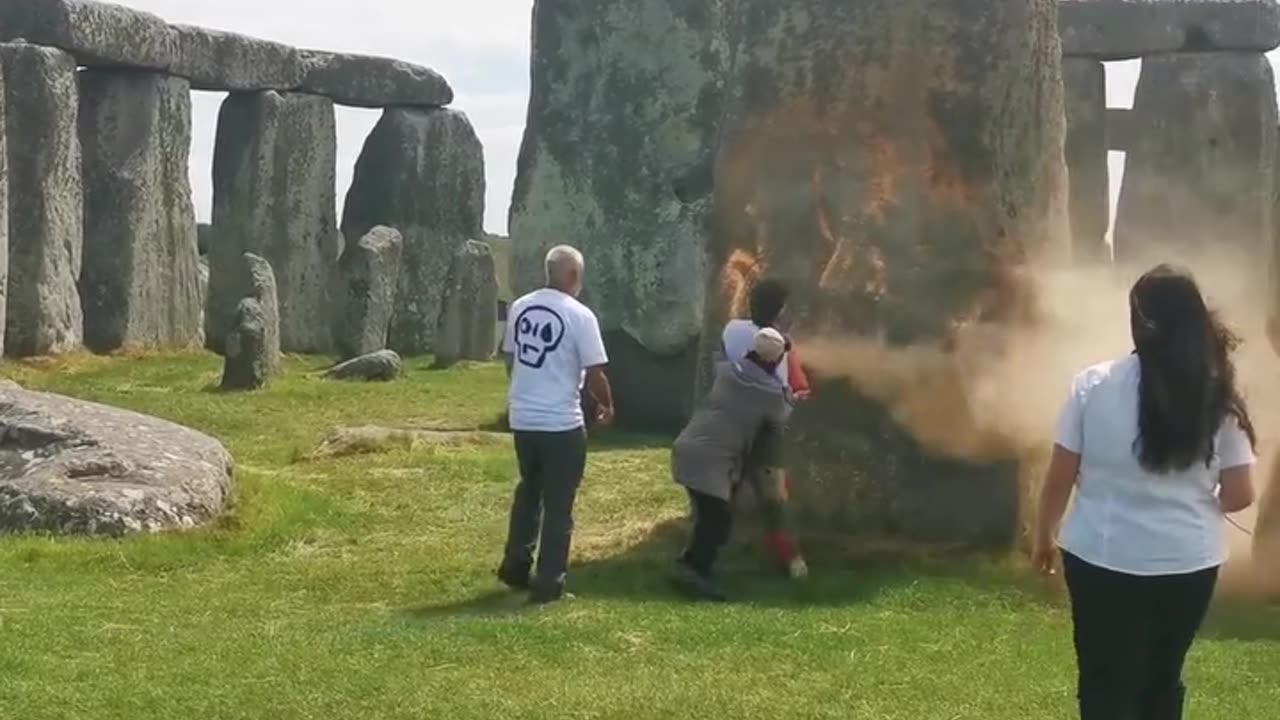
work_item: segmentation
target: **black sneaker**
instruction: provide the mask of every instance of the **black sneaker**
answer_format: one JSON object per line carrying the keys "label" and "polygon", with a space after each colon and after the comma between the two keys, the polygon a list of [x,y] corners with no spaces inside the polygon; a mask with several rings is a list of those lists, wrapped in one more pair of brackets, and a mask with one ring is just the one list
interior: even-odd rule
{"label": "black sneaker", "polygon": [[563,586],[559,585],[552,587],[540,587],[536,585],[530,589],[529,602],[532,605],[546,605],[562,601],[575,599],[575,596],[565,591]]}
{"label": "black sneaker", "polygon": [[518,572],[505,563],[497,570],[497,576],[500,581],[509,588],[516,591],[526,591],[530,589],[530,575],[528,571]]}
{"label": "black sneaker", "polygon": [[695,600],[703,600],[722,603],[728,601],[727,597],[714,580],[699,573],[683,561],[677,561],[676,566],[675,583],[680,590]]}

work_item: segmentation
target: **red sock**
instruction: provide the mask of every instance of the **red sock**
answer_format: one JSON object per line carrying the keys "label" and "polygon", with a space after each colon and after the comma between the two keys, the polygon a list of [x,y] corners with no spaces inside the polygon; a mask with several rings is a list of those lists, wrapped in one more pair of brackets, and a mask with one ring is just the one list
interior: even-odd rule
{"label": "red sock", "polygon": [[791,563],[796,557],[796,552],[794,540],[786,533],[780,531],[776,532],[772,532],[767,535],[767,542],[775,557],[784,567],[789,567]]}

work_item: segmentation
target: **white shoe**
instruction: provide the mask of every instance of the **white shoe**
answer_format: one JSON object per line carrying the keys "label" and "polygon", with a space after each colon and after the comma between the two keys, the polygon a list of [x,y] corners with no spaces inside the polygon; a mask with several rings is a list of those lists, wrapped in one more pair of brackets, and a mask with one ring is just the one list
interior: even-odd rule
{"label": "white shoe", "polygon": [[806,579],[809,575],[809,569],[803,557],[797,556],[791,562],[788,569],[789,575],[792,579],[797,580]]}

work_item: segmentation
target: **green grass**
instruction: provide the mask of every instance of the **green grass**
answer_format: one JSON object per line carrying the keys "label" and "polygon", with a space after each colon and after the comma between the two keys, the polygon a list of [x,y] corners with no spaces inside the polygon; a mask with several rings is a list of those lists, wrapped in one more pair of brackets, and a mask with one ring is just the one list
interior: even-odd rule
{"label": "green grass", "polygon": [[[812,582],[796,588],[764,571],[752,547],[737,548],[728,560],[728,586],[743,601],[725,607],[690,605],[669,591],[664,573],[683,538],[683,496],[670,484],[663,441],[618,436],[595,443],[580,501],[572,585],[579,599],[548,609],[525,609],[493,581],[515,469],[507,447],[429,448],[322,461],[305,459],[334,426],[363,424],[484,426],[502,410],[504,384],[500,368],[485,365],[439,372],[415,362],[403,380],[387,385],[334,384],[314,378],[320,359],[293,359],[286,375],[260,395],[211,393],[220,366],[208,356],[129,359],[76,358],[40,366],[8,365],[0,373],[25,385],[139,410],[191,425],[223,439],[237,460],[237,498],[234,512],[218,527],[196,533],[114,541],[25,538],[0,539],[0,717],[26,720],[186,718],[768,718],[1035,719],[1072,717],[1074,672],[1068,615],[1057,593],[1023,577],[1014,562],[865,558],[819,553]],[[1191,719],[1275,718],[1280,706],[1280,613],[1264,608],[1221,607],[1190,662]]]}

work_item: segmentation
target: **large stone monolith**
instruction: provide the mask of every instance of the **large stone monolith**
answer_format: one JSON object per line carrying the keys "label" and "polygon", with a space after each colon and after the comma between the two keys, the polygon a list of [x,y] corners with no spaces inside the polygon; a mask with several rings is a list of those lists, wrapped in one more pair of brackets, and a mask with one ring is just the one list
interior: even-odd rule
{"label": "large stone monolith", "polygon": [[1244,271],[1265,269],[1272,239],[1277,137],[1277,108],[1273,70],[1265,55],[1254,53],[1208,53],[1155,57],[1144,60],[1131,117],[1132,135],[1118,207],[1114,234],[1116,260],[1140,265],[1159,261],[1208,257],[1236,263]]}
{"label": "large stone monolith", "polygon": [[221,345],[240,300],[231,291],[236,281],[229,273],[244,251],[260,255],[271,263],[278,284],[281,345],[286,352],[328,352],[332,347],[330,292],[342,243],[336,227],[335,193],[336,143],[334,107],[331,100],[311,95],[266,92],[230,95],[220,111],[214,161],[213,236],[210,241],[210,284],[205,331],[210,349],[221,353]]}
{"label": "large stone monolith", "polygon": [[722,24],[727,3],[666,0],[612,0],[589,5],[541,0],[535,4],[531,98],[510,219],[514,247],[513,290],[517,296],[543,284],[543,254],[555,244],[570,243],[584,252],[587,266],[584,299],[598,313],[611,357],[619,422],[632,428],[677,429],[688,414],[696,346],[702,326],[705,291],[705,223],[711,195],[711,172],[727,57]]}
{"label": "large stone monolith", "polygon": [[74,58],[59,50],[24,43],[0,44],[0,58],[5,78],[9,197],[9,272],[5,352],[18,357],[55,354],[77,349],[81,344],[83,319],[77,283],[81,268],[83,243],[83,199],[81,183],[81,151],[77,127],[78,105],[77,67]]}
{"label": "large stone monolith", "polygon": [[[1031,314],[1022,271],[1031,257],[1065,247],[1067,181],[1063,153],[1065,129],[1059,44],[1052,0],[865,0],[797,0],[751,3],[737,20],[734,65],[715,178],[715,213],[710,254],[716,274],[708,306],[707,345],[713,345],[727,316],[744,310],[745,290],[761,272],[790,284],[796,335],[837,339],[852,335],[881,340],[891,349],[948,342],[957,327],[975,321],[1016,323]],[[841,382],[818,376],[814,399],[799,406],[792,427],[795,509],[810,532],[963,545],[1011,543],[1017,534],[1020,496],[1015,462],[944,457],[943,450],[923,446],[883,406]],[[974,418],[959,415],[953,423],[970,426]]]}
{"label": "large stone monolith", "polygon": [[1070,180],[1070,218],[1072,234],[1072,256],[1075,261],[1085,263],[1106,262],[1110,260],[1110,251],[1105,241],[1110,221],[1108,118],[1105,69],[1102,62],[1084,58],[1065,58],[1063,62],[1067,132],[1065,151]]}
{"label": "large stone monolith", "polygon": [[202,303],[197,258],[196,222],[190,187],[188,162],[192,128],[190,85],[184,80],[161,74],[88,69],[80,73],[80,136],[83,153],[85,220],[85,246],[80,288],[84,313],[86,346],[99,353],[126,348],[179,348],[192,346],[198,338]]}
{"label": "large stone monolith", "polygon": [[347,197],[341,229],[348,243],[355,243],[375,226],[384,225],[399,229],[404,241],[400,276],[388,347],[408,356],[431,353],[442,301],[445,279],[455,251],[470,238],[482,236],[485,187],[483,149],[468,118],[461,112],[444,109],[388,108],[367,139],[356,166],[352,184]]}
{"label": "large stone monolith", "polygon": [[6,312],[8,281],[9,255],[8,233],[9,229],[8,216],[8,187],[5,94],[5,81],[2,61],[0,63],[0,355],[4,355],[4,341],[6,322]]}

